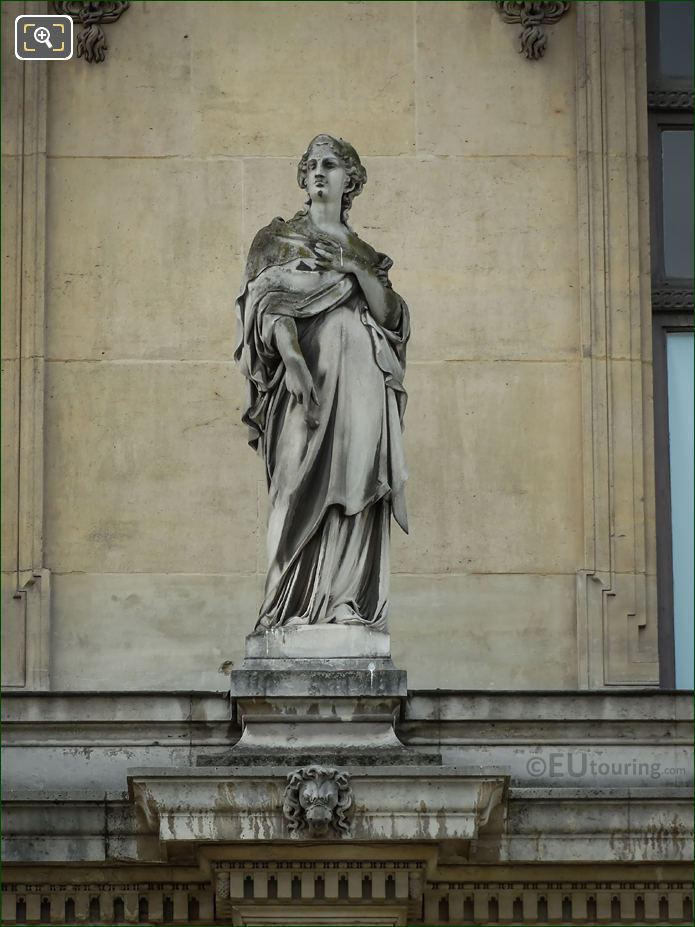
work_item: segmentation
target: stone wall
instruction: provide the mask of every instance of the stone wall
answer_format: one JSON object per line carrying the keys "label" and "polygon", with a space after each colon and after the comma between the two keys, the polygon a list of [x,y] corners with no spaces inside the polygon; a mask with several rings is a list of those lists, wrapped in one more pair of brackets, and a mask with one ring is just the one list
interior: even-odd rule
{"label": "stone wall", "polygon": [[[3,570],[16,622],[4,633],[13,647],[24,632],[50,646],[50,686],[57,690],[226,688],[223,664],[238,663],[260,599],[264,572],[265,485],[261,463],[246,445],[240,414],[244,384],[232,361],[235,330],[233,303],[251,236],[275,215],[290,216],[303,202],[295,181],[296,161],[312,135],[324,131],[349,138],[363,156],[370,182],[350,214],[357,232],[394,257],[393,283],[411,305],[414,332],[409,353],[406,431],[411,534],[393,534],[393,655],[413,686],[492,689],[574,688],[606,681],[586,670],[582,577],[601,569],[586,543],[595,491],[587,481],[587,429],[587,356],[582,304],[581,173],[587,163],[577,127],[581,28],[575,8],[549,30],[548,52],[531,63],[514,50],[515,27],[503,24],[492,3],[139,3],[106,28],[109,46],[105,63],[51,63],[45,86],[45,340],[35,403],[46,420],[30,464],[42,474],[42,503],[32,509],[15,493],[15,463],[26,459],[28,445],[10,446]],[[17,525],[40,523],[41,556],[18,563]],[[19,348],[8,352],[6,401],[12,406]],[[31,598],[50,578],[50,621]],[[625,557],[617,568],[628,582],[649,567]],[[616,470],[625,504],[644,488]],[[611,560],[593,615],[614,586]],[[654,682],[654,653],[645,673],[619,681]],[[16,685],[48,685],[46,672],[35,680],[17,676]],[[634,651],[630,635],[620,632],[621,654]],[[11,271],[28,259],[10,248]],[[9,20],[25,5],[2,4]],[[635,613],[630,592],[620,617]],[[629,357],[639,363],[642,347],[635,341]],[[8,59],[8,84],[21,72]]]}

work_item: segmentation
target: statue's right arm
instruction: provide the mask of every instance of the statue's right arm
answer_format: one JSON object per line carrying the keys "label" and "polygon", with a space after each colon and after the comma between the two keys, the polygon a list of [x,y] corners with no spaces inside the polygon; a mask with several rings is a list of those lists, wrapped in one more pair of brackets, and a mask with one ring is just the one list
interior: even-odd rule
{"label": "statue's right arm", "polygon": [[284,363],[287,368],[299,365],[306,365],[299,343],[297,331],[295,322],[293,318],[286,316],[282,316],[278,318],[273,327],[275,343]]}
{"label": "statue's right arm", "polygon": [[317,422],[309,410],[309,401],[319,404],[312,378],[299,344],[296,325],[292,317],[282,316],[275,321],[274,330],[275,343],[285,365],[286,371],[286,384],[288,389],[299,403],[304,405],[306,409],[306,416],[308,424],[315,426]]}

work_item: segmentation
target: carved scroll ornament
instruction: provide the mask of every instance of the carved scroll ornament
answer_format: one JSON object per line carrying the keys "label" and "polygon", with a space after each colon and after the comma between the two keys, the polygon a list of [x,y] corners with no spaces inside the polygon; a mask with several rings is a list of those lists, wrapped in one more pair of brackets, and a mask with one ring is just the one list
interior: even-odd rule
{"label": "carved scroll ornament", "polygon": [[53,5],[57,13],[70,15],[74,21],[80,23],[83,28],[77,35],[76,46],[77,57],[83,57],[90,63],[104,62],[108,45],[101,24],[116,22],[129,6],[129,2],[82,2],[82,0],[54,0]]}
{"label": "carved scroll ornament", "polygon": [[694,106],[694,94],[692,88],[682,88],[678,89],[653,89],[648,91],[648,108],[681,111],[686,111],[693,110]]}
{"label": "carved scroll ornament", "polygon": [[692,311],[694,294],[692,289],[688,289],[672,287],[665,287],[652,290],[652,309],[662,311]]}
{"label": "carved scroll ornament", "polygon": [[317,766],[308,766],[296,770],[288,775],[283,804],[283,814],[287,822],[290,833],[295,836],[319,837],[328,836],[332,833],[341,836],[349,834],[350,826],[348,816],[353,800],[348,774],[340,769]]}
{"label": "carved scroll ornament", "polygon": [[504,22],[522,26],[518,39],[518,51],[530,60],[538,60],[545,54],[547,43],[547,36],[542,26],[556,23],[569,10],[570,2],[550,2],[546,0],[539,2],[526,2],[526,0],[495,0],[496,6]]}

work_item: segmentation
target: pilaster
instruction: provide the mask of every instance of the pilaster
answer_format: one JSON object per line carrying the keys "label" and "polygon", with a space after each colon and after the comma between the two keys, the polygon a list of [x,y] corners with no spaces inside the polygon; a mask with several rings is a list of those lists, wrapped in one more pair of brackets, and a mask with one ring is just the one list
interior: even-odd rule
{"label": "pilaster", "polygon": [[[12,52],[14,17],[27,11],[24,3],[4,3],[3,95],[8,111],[3,153],[7,171],[11,173],[7,187],[10,196],[3,219],[3,241],[8,285],[3,287],[3,360],[5,437],[3,451],[5,512],[3,531],[2,589],[4,606],[2,683],[7,687],[48,688],[50,583],[43,557],[44,387],[45,353],[44,345],[47,74],[46,62],[18,62]],[[45,12],[45,4],[31,4],[31,12]]]}
{"label": "pilaster", "polygon": [[651,365],[646,59],[643,4],[589,2],[576,5],[578,29],[577,86],[577,156],[578,176],[584,500],[584,567],[577,573],[579,680],[583,689],[615,685],[658,685]]}

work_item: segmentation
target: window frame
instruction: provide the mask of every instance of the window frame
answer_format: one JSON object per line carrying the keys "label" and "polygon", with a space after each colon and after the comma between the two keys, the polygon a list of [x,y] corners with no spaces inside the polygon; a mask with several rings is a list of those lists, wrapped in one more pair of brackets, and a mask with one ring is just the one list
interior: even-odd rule
{"label": "window frame", "polygon": [[693,131],[693,112],[650,110],[649,118],[650,201],[651,271],[653,302],[652,306],[655,311],[675,309],[675,301],[682,302],[685,308],[689,301],[692,306],[693,278],[667,277],[665,270],[664,245],[664,225],[663,221],[664,209],[661,135],[663,131]]}
{"label": "window frame", "polygon": [[688,318],[684,312],[658,312],[653,314],[653,372],[654,410],[655,509],[657,541],[658,625],[658,637],[660,662],[660,687],[675,689],[675,640],[671,495],[667,349],[667,333],[689,333],[694,331],[692,316]]}
{"label": "window frame", "polygon": [[662,149],[660,136],[663,130],[693,130],[693,79],[664,77],[660,74],[659,45],[659,28],[660,2],[646,2],[645,6],[647,50],[649,147],[653,378],[655,508],[657,549],[657,607],[660,683],[661,688],[675,689],[675,636],[673,570],[673,553],[669,429],[668,382],[666,343],[668,332],[693,332],[693,279],[666,277],[664,262]]}

